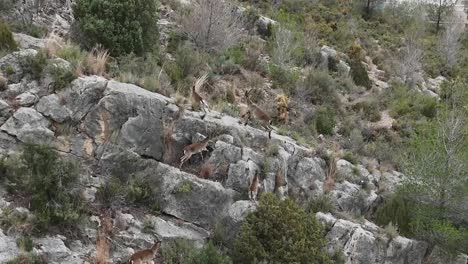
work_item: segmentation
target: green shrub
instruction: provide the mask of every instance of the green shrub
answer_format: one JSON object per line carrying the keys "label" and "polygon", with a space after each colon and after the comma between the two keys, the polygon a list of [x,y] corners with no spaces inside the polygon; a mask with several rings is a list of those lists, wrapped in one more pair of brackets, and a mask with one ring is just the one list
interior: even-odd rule
{"label": "green shrub", "polygon": [[302,81],[301,85],[303,92],[303,98],[310,102],[314,104],[329,103],[334,104],[338,103],[336,89],[337,85],[335,81],[327,72],[321,71],[312,71],[307,74],[306,78]]}
{"label": "green shrub", "polygon": [[7,25],[0,20],[0,50],[3,50],[12,51],[17,49],[17,45],[13,37],[12,33]]}
{"label": "green shrub", "polygon": [[19,248],[23,251],[26,252],[30,252],[33,250],[34,244],[31,238],[29,237],[23,237],[16,240],[16,243],[18,247]]}
{"label": "green shrub", "polygon": [[356,111],[362,111],[364,118],[372,122],[376,122],[380,120],[381,116],[379,109],[379,107],[377,101],[371,100],[367,100],[369,101],[362,101],[357,103],[353,105],[353,109]]}
{"label": "green shrub", "polygon": [[225,256],[222,254],[220,252],[210,241],[208,244],[203,247],[200,251],[195,254],[194,258],[192,263],[197,264],[231,264],[232,262],[229,257]]}
{"label": "green shrub", "polygon": [[122,204],[125,199],[126,195],[127,188],[124,188],[124,185],[119,178],[115,177],[110,177],[105,183],[98,187],[96,195],[96,199],[102,203],[105,207],[118,206]]}
{"label": "green shrub", "polygon": [[7,264],[46,264],[48,263],[46,259],[44,257],[35,255],[33,254],[22,254],[12,260],[5,262]]}
{"label": "green shrub", "polygon": [[133,176],[130,180],[129,184],[128,185],[129,190],[128,191],[128,199],[132,201],[136,204],[146,204],[154,199],[154,196],[153,191],[147,177],[137,176]]}
{"label": "green shrub", "polygon": [[54,65],[50,65],[48,68],[48,71],[51,76],[53,81],[52,86],[53,90],[55,91],[60,90],[68,86],[71,82],[77,78],[77,76],[74,71],[71,70],[71,69],[58,66]]}
{"label": "green shrub", "polygon": [[364,66],[359,58],[352,58],[349,62],[349,64],[351,68],[351,75],[355,84],[359,86],[362,86],[368,89],[372,88],[372,83]]}
{"label": "green shrub", "polygon": [[322,227],[317,221],[313,214],[306,213],[303,209],[292,200],[288,198],[282,201],[277,198],[274,194],[269,193],[265,193],[260,200],[259,206],[257,211],[249,214],[246,218],[236,239],[232,256],[235,263],[331,263],[327,255],[321,251],[325,244]]}
{"label": "green shrub", "polygon": [[43,72],[47,65],[47,58],[45,54],[46,53],[39,51],[35,56],[31,56],[27,57],[21,62],[25,73],[29,73],[34,80],[38,80],[41,79]]}
{"label": "green shrub", "polygon": [[315,124],[317,132],[327,135],[332,135],[335,125],[336,125],[335,116],[334,112],[331,109],[327,108],[321,108],[317,111],[315,119]]}
{"label": "green shrub", "polygon": [[272,64],[270,64],[268,70],[269,68],[269,75],[272,80],[273,88],[276,89],[281,89],[282,91],[288,95],[294,93],[296,86],[296,82],[298,81],[299,77],[297,73],[293,70],[283,67]]}
{"label": "green shrub", "polygon": [[323,194],[315,197],[310,200],[307,207],[308,211],[314,213],[320,212],[327,213],[332,212],[336,209],[331,199],[328,195]]}
{"label": "green shrub", "polygon": [[412,234],[410,226],[411,220],[411,216],[410,214],[413,207],[411,205],[401,194],[397,193],[392,197],[384,202],[384,204],[378,208],[375,214],[375,219],[376,223],[382,226],[386,226],[390,223],[392,223],[398,227],[401,234],[407,236],[411,236]]}
{"label": "green shrub", "polygon": [[83,37],[79,38],[83,45],[90,49],[100,43],[115,56],[127,54],[133,52],[139,55],[155,49],[158,42],[157,19],[157,0],[134,0],[136,1],[124,0],[117,1],[109,0],[79,0],[73,8],[73,12],[76,25]]}
{"label": "green shrub", "polygon": [[83,203],[77,187],[78,179],[78,167],[70,161],[60,158],[58,154],[47,146],[41,145],[26,144],[15,168],[9,168],[10,174],[9,180],[12,184],[16,184],[15,190],[23,195],[28,194],[30,207],[36,216],[37,228],[42,229],[46,228],[52,225],[61,225],[74,224],[81,216]]}
{"label": "green shrub", "polygon": [[163,247],[162,254],[165,264],[189,264],[193,260],[195,253],[195,248],[188,241],[183,239],[177,238],[178,239],[168,241],[168,243]]}

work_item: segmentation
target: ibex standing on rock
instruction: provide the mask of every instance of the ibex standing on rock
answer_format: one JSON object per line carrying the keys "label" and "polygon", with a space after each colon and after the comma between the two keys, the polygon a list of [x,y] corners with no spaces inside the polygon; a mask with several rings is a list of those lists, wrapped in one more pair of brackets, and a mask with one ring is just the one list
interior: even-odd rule
{"label": "ibex standing on rock", "polygon": [[206,80],[208,76],[208,73],[206,73],[198,79],[192,87],[191,102],[192,106],[192,110],[197,111],[198,111],[202,110],[205,114],[202,118],[203,120],[206,115],[208,109],[209,112],[209,108],[207,103],[201,96],[197,91],[198,90],[202,87]]}
{"label": "ibex standing on rock", "polygon": [[254,201],[258,198],[257,197],[259,186],[259,177],[258,172],[255,172],[254,178],[253,178],[251,183],[249,187],[249,196],[250,200]]}
{"label": "ibex standing on rock", "polygon": [[202,159],[203,161],[203,156],[202,152],[204,151],[208,151],[207,146],[208,146],[209,138],[210,137],[206,137],[203,141],[196,143],[191,144],[185,147],[184,148],[184,154],[181,158],[181,160],[179,168],[181,168],[184,162],[190,159],[192,155],[199,153],[201,154]]}
{"label": "ibex standing on rock", "polygon": [[246,91],[245,95],[247,102],[248,106],[248,110],[246,114],[242,116],[245,120],[244,126],[245,125],[247,125],[248,121],[252,119],[252,116],[259,121],[260,125],[268,131],[268,137],[271,139],[272,126],[271,128],[272,121],[271,117],[263,110],[251,101],[249,97],[249,92],[251,91]]}
{"label": "ibex standing on rock", "polygon": [[133,264],[154,264],[154,259],[160,247],[161,243],[161,241],[155,241],[153,246],[149,249],[138,251],[133,254],[130,259],[130,263]]}

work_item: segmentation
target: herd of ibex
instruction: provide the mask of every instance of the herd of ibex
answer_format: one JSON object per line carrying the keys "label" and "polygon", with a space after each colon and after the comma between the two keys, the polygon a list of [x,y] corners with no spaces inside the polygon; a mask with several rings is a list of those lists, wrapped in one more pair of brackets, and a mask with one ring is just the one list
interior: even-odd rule
{"label": "herd of ibex", "polygon": [[[250,99],[249,94],[250,90],[245,92],[245,97],[248,108],[241,116],[244,121],[244,125],[247,125],[249,121],[256,120],[261,126],[267,130],[269,139],[271,139],[272,125],[272,120],[270,116]],[[207,80],[208,74],[203,74],[194,84],[191,89],[191,105],[193,111],[204,111],[203,120],[209,110],[208,105],[198,91],[204,84]],[[211,139],[208,135],[204,140],[186,146],[183,151],[183,155],[180,160],[179,168],[182,168],[183,164],[187,161],[194,155],[200,153],[203,161],[203,152],[208,151],[207,146]],[[259,176],[257,172],[251,181],[249,188],[249,196],[251,200],[256,200],[259,184]]]}

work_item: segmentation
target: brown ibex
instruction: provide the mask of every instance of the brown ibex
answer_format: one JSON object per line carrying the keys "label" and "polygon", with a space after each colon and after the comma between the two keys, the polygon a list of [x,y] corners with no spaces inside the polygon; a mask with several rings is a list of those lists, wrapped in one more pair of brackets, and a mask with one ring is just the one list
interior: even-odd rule
{"label": "brown ibex", "polygon": [[247,101],[248,109],[247,113],[241,118],[245,118],[245,122],[244,125],[247,125],[248,121],[252,119],[252,117],[259,121],[260,125],[268,131],[268,137],[271,139],[272,126],[271,128],[272,121],[271,117],[263,110],[250,100],[249,95],[250,90],[245,92],[245,96]]}
{"label": "brown ibex", "polygon": [[192,87],[191,101],[192,109],[192,110],[197,111],[201,110],[206,114],[201,118],[203,119],[206,115],[208,109],[209,112],[209,108],[207,103],[201,96],[197,91],[198,90],[202,87],[206,80],[208,76],[208,73],[206,73],[198,79]]}
{"label": "brown ibex", "polygon": [[190,159],[192,155],[199,153],[201,154],[202,159],[203,161],[203,151],[208,151],[207,147],[209,142],[209,137],[206,137],[203,141],[196,143],[191,144],[185,147],[184,148],[184,154],[181,158],[179,168],[181,168],[184,162]]}
{"label": "brown ibex", "polygon": [[161,243],[161,241],[154,241],[154,245],[149,249],[138,251],[133,254],[130,259],[130,263],[133,264],[154,264],[154,259],[160,247]]}
{"label": "brown ibex", "polygon": [[256,171],[251,183],[249,187],[249,196],[250,200],[255,201],[257,197],[259,186],[259,176],[257,171]]}

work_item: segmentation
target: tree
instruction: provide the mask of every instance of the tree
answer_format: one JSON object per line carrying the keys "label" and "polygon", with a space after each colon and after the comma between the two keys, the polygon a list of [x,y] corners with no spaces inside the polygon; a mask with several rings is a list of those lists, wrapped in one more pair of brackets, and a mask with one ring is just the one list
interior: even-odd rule
{"label": "tree", "polygon": [[293,56],[294,51],[298,48],[298,44],[295,40],[295,35],[294,37],[293,32],[284,27],[280,26],[276,28],[273,40],[273,52],[272,56],[273,62],[280,66],[284,66],[292,62]]}
{"label": "tree", "polygon": [[262,197],[259,204],[258,210],[248,215],[234,244],[234,248],[233,257],[234,263],[332,263],[327,256],[322,250],[325,244],[322,227],[316,220],[313,214],[307,213],[291,199],[280,200],[274,195],[270,193],[266,193]]}
{"label": "tree", "polygon": [[422,61],[424,57],[423,50],[419,42],[423,30],[424,29],[418,26],[414,26],[405,32],[405,43],[400,52],[400,56],[397,62],[396,70],[398,75],[401,79],[403,83],[411,87],[413,87],[421,80],[422,76]]}
{"label": "tree", "polygon": [[154,50],[158,42],[157,19],[157,0],[78,0],[73,9],[76,27],[83,36],[78,40],[89,50],[97,44],[101,44],[110,51],[112,55],[117,56],[128,54],[132,52],[138,55]]}
{"label": "tree", "polygon": [[467,84],[460,81],[455,81],[445,86],[442,105],[435,121],[429,123],[418,130],[416,134],[409,143],[409,147],[405,155],[404,172],[407,178],[402,188],[406,196],[411,201],[415,208],[412,212],[411,228],[417,237],[436,244],[441,244],[449,250],[459,250],[468,247],[468,231],[462,227],[468,225],[468,162],[468,125],[467,120],[468,90]]}
{"label": "tree", "polygon": [[452,15],[448,21],[445,31],[441,35],[438,45],[438,49],[441,56],[443,60],[445,68],[450,72],[452,71],[454,66],[457,64],[459,55],[460,45],[461,47],[460,39],[462,34],[464,30],[464,23],[462,19],[456,15]]}
{"label": "tree", "polygon": [[183,32],[198,46],[208,51],[220,52],[236,44],[240,38],[242,33],[242,21],[240,12],[231,4],[223,0],[195,0],[191,5],[188,14],[184,14],[180,19]]}
{"label": "tree", "polygon": [[458,0],[426,0],[426,1],[428,5],[428,9],[429,15],[432,21],[434,21],[436,25],[436,31],[439,32],[441,23],[444,19],[444,17],[448,15],[452,12],[455,5],[457,4]]}

